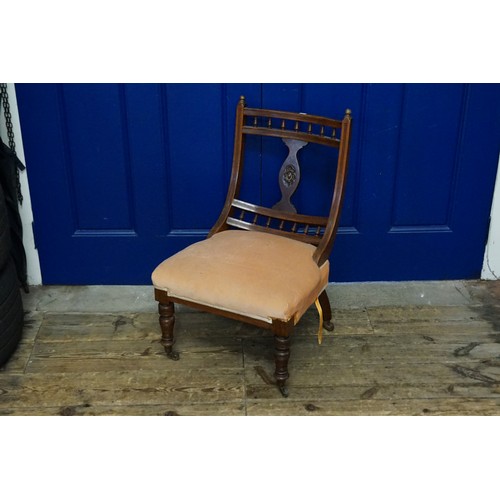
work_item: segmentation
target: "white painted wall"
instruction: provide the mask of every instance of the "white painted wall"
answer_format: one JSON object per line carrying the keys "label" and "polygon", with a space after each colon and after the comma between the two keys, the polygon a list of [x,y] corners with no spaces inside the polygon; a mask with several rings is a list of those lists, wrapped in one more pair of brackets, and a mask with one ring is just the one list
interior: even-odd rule
{"label": "white painted wall", "polygon": [[[21,189],[23,196],[23,203],[20,207],[20,214],[23,225],[23,241],[27,258],[27,274],[28,284],[33,285],[38,285],[42,284],[42,279],[38,252],[35,246],[32,224],[33,220],[32,208],[29,187],[28,178],[29,164],[26,169],[20,173],[20,179]],[[16,152],[19,159],[26,165],[22,140],[15,88],[14,84],[8,84],[9,101],[16,147]],[[4,143],[8,143],[2,106],[2,113],[0,119],[0,133]]]}
{"label": "white painted wall", "polygon": [[500,278],[500,157],[499,160],[499,168],[498,166],[494,195],[491,211],[491,216],[489,234],[485,252],[481,277],[482,279],[495,280]]}

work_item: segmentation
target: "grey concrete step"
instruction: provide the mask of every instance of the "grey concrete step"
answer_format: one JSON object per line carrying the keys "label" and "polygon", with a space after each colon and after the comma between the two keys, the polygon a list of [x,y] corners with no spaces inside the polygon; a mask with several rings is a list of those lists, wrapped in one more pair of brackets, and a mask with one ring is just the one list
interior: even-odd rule
{"label": "grey concrete step", "polygon": [[[484,296],[495,283],[476,280],[472,281],[460,281],[426,281],[347,283],[330,284],[327,291],[334,308],[344,309],[387,306],[424,305],[446,306],[471,305],[480,303]],[[32,286],[30,294],[23,294],[24,310],[31,311],[54,312],[94,312],[99,313],[130,312],[153,312],[157,310],[152,286]]]}

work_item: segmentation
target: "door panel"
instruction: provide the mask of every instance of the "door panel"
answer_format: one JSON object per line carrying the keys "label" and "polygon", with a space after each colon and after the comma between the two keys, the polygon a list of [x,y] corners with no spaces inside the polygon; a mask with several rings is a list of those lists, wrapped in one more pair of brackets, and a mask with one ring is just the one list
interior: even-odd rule
{"label": "door panel", "polygon": [[450,209],[453,204],[454,188],[458,165],[460,144],[462,139],[461,128],[467,92],[467,85],[440,86],[412,85],[402,87],[401,96],[402,100],[398,142],[396,148],[396,167],[393,194],[392,227],[449,226]]}
{"label": "door panel", "polygon": [[[130,163],[129,146],[126,116],[126,98],[123,86],[109,85],[68,85],[59,87],[59,108],[61,123],[64,131],[63,140],[66,173],[72,200],[75,230],[84,231],[133,230],[133,203],[130,181]],[[114,189],[114,195],[110,198],[109,193],[110,184]]]}
{"label": "door panel", "polygon": [[[362,232],[366,235],[363,242],[371,248],[362,264],[365,268],[361,271],[367,279],[451,279],[479,277],[487,230],[493,189],[498,160],[499,105],[499,86],[479,85],[372,85],[369,90],[365,147],[363,171],[366,175],[360,187],[364,207]],[[476,118],[482,113],[490,115],[489,126]],[[386,265],[379,262],[388,261]]]}
{"label": "door panel", "polygon": [[[331,281],[475,278],[480,274],[499,151],[500,121],[500,85],[373,84],[49,84],[20,84],[16,85],[35,222],[35,236],[40,255],[44,284],[147,284],[153,267],[166,257],[205,237],[224,203],[231,168],[236,102],[244,94],[248,105],[340,117],[348,106],[353,113],[353,134],[346,196],[338,237],[332,254]],[[277,173],[288,152],[285,144],[272,138],[248,137],[244,181],[240,198],[271,206],[280,199]],[[301,183],[292,200],[300,211],[312,214],[327,214],[334,180],[337,151],[311,144],[298,152],[302,171]]]}
{"label": "door panel", "polygon": [[222,205],[225,197],[224,185],[226,170],[223,160],[223,136],[222,87],[214,85],[173,85],[166,88],[166,103],[163,110],[166,115],[166,132],[169,152],[168,163],[168,198],[170,202],[169,212],[171,216],[170,231],[203,230],[208,231],[219,214],[219,209]]}

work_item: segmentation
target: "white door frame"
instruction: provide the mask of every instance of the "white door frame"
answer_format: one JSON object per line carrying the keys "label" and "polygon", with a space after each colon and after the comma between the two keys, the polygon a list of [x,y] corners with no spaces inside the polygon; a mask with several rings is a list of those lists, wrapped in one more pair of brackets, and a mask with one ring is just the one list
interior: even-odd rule
{"label": "white door frame", "polygon": [[[20,179],[21,189],[23,196],[23,202],[20,206],[20,214],[23,226],[23,242],[26,254],[27,262],[27,280],[29,285],[38,285],[42,284],[42,278],[38,252],[35,246],[33,230],[33,216],[27,172],[28,168],[20,173]],[[23,145],[15,88],[14,83],[8,84],[9,103],[12,119],[14,136],[17,156],[26,165]],[[8,143],[2,106],[0,125],[0,131],[2,138],[7,145]]]}
{"label": "white door frame", "polygon": [[485,250],[481,279],[492,280],[500,279],[500,157],[496,180],[494,194],[490,216],[490,225],[488,239]]}

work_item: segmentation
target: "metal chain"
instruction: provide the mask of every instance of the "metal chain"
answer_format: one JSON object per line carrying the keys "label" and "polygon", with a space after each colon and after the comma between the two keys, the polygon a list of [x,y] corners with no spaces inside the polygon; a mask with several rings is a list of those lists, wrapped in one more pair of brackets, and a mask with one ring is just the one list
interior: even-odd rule
{"label": "metal chain", "polygon": [[13,129],[11,112],[10,111],[10,106],[8,98],[7,85],[6,83],[0,83],[0,92],[3,105],[8,139],[9,147],[15,154],[15,145]]}
{"label": "metal chain", "polygon": [[[9,147],[15,156],[15,145],[11,112],[10,111],[10,107],[7,88],[7,83],[0,83],[0,91],[1,101],[3,105],[6,126],[8,139]],[[19,171],[16,167],[16,181],[17,197],[20,204],[23,202],[23,198],[21,190]]]}

